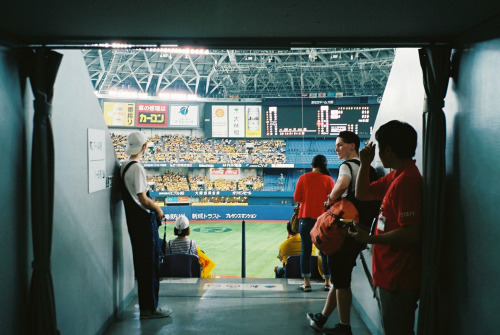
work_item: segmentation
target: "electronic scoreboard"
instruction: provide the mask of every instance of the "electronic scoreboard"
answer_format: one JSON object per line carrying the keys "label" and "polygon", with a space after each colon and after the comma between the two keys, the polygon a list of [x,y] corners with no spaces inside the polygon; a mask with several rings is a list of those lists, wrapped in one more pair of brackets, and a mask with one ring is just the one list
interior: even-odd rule
{"label": "electronic scoreboard", "polygon": [[283,137],[291,138],[296,137],[336,137],[342,131],[348,130],[357,134],[361,137],[369,137],[373,131],[374,124],[379,108],[379,104],[339,105],[325,105],[301,106],[296,106],[264,105],[262,109],[263,114],[262,137],[278,138]]}

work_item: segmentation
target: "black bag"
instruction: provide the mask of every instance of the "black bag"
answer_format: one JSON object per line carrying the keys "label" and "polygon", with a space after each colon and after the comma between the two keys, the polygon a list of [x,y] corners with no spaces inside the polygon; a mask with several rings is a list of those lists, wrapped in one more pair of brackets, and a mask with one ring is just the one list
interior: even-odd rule
{"label": "black bag", "polygon": [[298,203],[296,207],[293,209],[294,213],[291,218],[290,220],[291,226],[291,228],[294,233],[298,233],[299,231],[299,220],[298,216],[300,205],[300,203]]}
{"label": "black bag", "polygon": [[[346,199],[350,200],[356,207],[359,213],[359,224],[366,230],[371,232],[374,220],[378,217],[380,209],[381,202],[380,200],[364,201],[359,200],[355,198],[355,193],[352,186],[353,179],[352,176],[353,172],[352,168],[349,163],[354,163],[360,166],[360,161],[355,159],[344,161],[341,165],[346,163],[351,173],[351,181],[348,189],[348,193]],[[379,178],[374,168],[370,165],[370,171],[369,175],[370,183],[377,180]]]}
{"label": "black bag", "polygon": [[160,243],[160,251],[161,249],[159,264],[159,278],[163,278],[167,276],[166,261],[166,256],[165,258],[166,252],[166,247],[167,243],[166,236],[166,227],[164,227],[164,232],[163,239],[159,239]]}

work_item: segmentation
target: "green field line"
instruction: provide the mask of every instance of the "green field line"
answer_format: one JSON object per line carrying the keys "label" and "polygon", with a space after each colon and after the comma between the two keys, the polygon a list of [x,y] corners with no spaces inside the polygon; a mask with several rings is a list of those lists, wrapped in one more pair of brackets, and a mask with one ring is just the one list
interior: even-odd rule
{"label": "green field line", "polygon": [[[241,222],[191,222],[191,237],[197,244],[217,265],[212,272],[212,276],[241,276],[242,254],[242,226]],[[246,277],[267,278],[274,278],[274,267],[281,264],[277,257],[278,250],[280,243],[287,238],[286,222],[269,221],[271,222],[245,222],[245,229],[246,251]],[[174,238],[173,229],[173,224],[168,223],[160,228],[160,238],[163,238],[164,229],[167,228],[167,240]]]}

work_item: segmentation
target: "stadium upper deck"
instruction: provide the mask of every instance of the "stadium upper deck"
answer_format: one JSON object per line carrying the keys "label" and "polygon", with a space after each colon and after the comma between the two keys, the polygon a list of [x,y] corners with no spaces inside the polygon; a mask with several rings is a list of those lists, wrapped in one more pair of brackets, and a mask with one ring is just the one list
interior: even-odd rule
{"label": "stadium upper deck", "polygon": [[[263,167],[279,164],[292,164],[287,167],[294,167],[295,165],[308,166],[315,155],[322,154],[327,157],[330,168],[338,168],[340,162],[335,151],[334,142],[330,139],[306,139],[302,140],[294,139],[280,140],[282,139],[262,140],[208,139],[201,137],[194,137],[183,135],[155,135],[149,139],[153,144],[146,153],[144,158],[145,166],[148,167],[147,162],[182,163],[191,164],[259,164]],[[126,135],[111,135],[118,159],[123,162],[127,157],[125,151]],[[246,146],[247,142],[254,145],[250,151]]]}

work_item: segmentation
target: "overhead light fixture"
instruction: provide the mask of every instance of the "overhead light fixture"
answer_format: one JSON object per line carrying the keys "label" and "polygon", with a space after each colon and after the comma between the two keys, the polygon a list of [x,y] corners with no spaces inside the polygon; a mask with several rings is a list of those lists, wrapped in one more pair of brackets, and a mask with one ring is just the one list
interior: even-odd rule
{"label": "overhead light fixture", "polygon": [[183,54],[187,55],[191,54],[200,55],[207,55],[211,52],[207,49],[197,48],[199,49],[189,48],[179,48],[173,47],[167,48],[161,47],[159,48],[147,48],[146,51],[154,52],[158,52],[162,54],[169,54],[167,53],[176,54]]}
{"label": "overhead light fixture", "polygon": [[112,89],[107,92],[107,94],[114,97],[131,98],[144,98],[149,97],[147,93],[134,90],[126,89]]}
{"label": "overhead light fixture", "polygon": [[162,92],[157,95],[159,99],[170,100],[177,100],[181,101],[192,100],[197,100],[198,96],[195,94],[175,93],[168,93]]}
{"label": "overhead light fixture", "polygon": [[156,46],[152,44],[129,44],[117,42],[113,42],[111,43],[100,43],[96,44],[84,45],[84,49],[86,47],[96,48],[100,48],[107,49],[105,48],[122,49],[137,49],[150,48]]}

